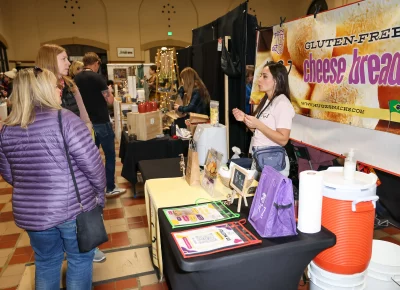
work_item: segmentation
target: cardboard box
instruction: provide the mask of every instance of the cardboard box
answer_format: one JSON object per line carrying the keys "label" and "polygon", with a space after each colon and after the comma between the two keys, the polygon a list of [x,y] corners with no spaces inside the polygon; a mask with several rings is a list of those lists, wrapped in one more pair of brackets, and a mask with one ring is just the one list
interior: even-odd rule
{"label": "cardboard box", "polygon": [[198,123],[207,123],[209,120],[209,116],[201,114],[194,113],[190,113],[190,122],[191,124]]}
{"label": "cardboard box", "polygon": [[153,111],[155,112],[141,113],[133,113],[131,112],[127,114],[128,120],[128,134],[136,134],[138,140],[145,141],[156,138],[157,135],[162,134],[163,130],[162,123],[162,115],[161,111]]}

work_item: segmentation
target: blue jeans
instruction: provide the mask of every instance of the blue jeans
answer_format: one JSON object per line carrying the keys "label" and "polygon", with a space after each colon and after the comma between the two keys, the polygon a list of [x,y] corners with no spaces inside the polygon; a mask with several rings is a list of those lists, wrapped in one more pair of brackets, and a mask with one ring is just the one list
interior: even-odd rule
{"label": "blue jeans", "polygon": [[72,220],[61,224],[48,230],[40,231],[27,231],[30,238],[30,242],[35,254],[35,259],[36,271],[35,278],[36,290],[51,290],[60,289],[61,268],[64,257],[64,252],[66,253],[68,261],[66,282],[67,289],[82,290],[90,290],[92,286],[93,258],[95,249],[85,253],[80,253],[79,251],[76,233],[76,221]]}
{"label": "blue jeans", "polygon": [[115,145],[114,141],[115,135],[111,123],[107,123],[103,124],[93,124],[93,128],[95,133],[95,143],[98,148],[101,145],[105,155],[105,165],[107,185],[107,191],[112,191],[115,187],[115,168],[116,160],[115,149]]}

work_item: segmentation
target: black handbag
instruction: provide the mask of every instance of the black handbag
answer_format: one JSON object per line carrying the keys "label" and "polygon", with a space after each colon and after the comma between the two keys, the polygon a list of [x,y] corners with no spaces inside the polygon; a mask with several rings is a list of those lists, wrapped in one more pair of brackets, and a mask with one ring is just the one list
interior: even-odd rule
{"label": "black handbag", "polygon": [[[64,144],[65,149],[70,172],[72,177],[78,202],[82,211],[76,218],[77,236],[78,245],[80,253],[87,252],[108,241],[108,237],[105,228],[103,218],[103,208],[98,205],[93,209],[85,212],[81,200],[77,184],[70,157],[69,152],[68,146],[65,140],[62,127],[62,121],[61,110],[59,110],[58,115],[59,125]],[[97,202],[97,196],[96,198],[96,204]]]}
{"label": "black handbag", "polygon": [[232,48],[232,53],[229,53],[225,45],[225,41],[223,39],[222,41],[222,45],[221,64],[221,68],[224,73],[225,74],[231,77],[239,77],[241,74],[241,65],[240,58],[237,57]]}

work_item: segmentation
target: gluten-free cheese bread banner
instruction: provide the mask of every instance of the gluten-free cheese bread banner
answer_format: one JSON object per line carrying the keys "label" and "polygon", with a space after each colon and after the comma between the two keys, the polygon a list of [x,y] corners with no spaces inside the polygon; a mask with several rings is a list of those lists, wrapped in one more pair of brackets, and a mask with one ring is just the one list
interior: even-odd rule
{"label": "gluten-free cheese bread banner", "polygon": [[386,131],[396,134],[400,133],[400,0],[368,0],[318,14],[315,18],[311,16],[275,26],[271,29],[258,32],[256,67],[250,103],[258,104],[264,93],[258,91],[258,76],[268,61],[283,61],[289,72],[290,99],[297,114],[365,128]]}

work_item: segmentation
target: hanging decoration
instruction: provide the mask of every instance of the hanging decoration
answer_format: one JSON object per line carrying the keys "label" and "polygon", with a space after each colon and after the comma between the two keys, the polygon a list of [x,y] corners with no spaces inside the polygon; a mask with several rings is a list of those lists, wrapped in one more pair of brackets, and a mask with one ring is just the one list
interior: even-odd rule
{"label": "hanging decoration", "polygon": [[179,77],[179,68],[177,64],[176,52],[175,48],[162,47],[162,48],[157,50],[157,53],[155,63],[157,67],[156,90],[156,99],[159,103],[159,108],[164,114],[163,120],[163,124],[164,128],[169,128],[174,119],[174,118],[170,116],[178,117],[173,109],[173,105],[177,97],[177,90],[179,86],[180,82]]}
{"label": "hanging decoration", "polygon": [[71,11],[72,23],[72,24],[76,24],[75,16],[78,11],[76,11],[81,9],[80,2],[79,0],[65,0],[64,3],[64,9],[68,10],[66,11]]}
{"label": "hanging decoration", "polygon": [[175,6],[169,3],[165,4],[167,5],[163,5],[161,13],[166,16],[167,16],[168,22],[168,28],[171,28],[171,18],[172,14],[176,14]]}

